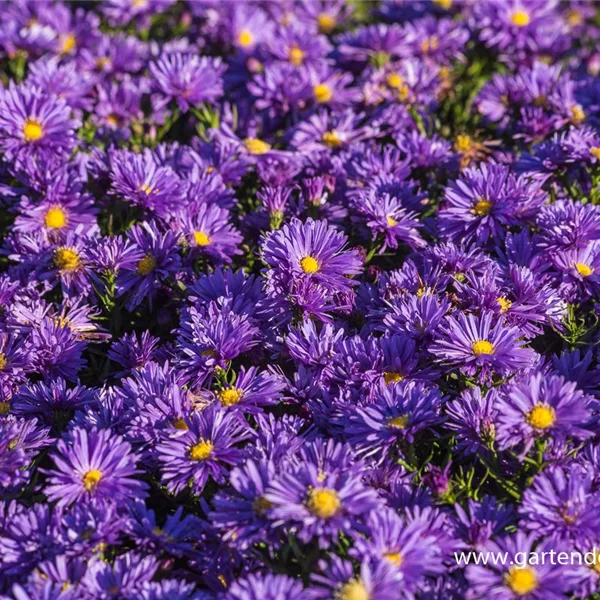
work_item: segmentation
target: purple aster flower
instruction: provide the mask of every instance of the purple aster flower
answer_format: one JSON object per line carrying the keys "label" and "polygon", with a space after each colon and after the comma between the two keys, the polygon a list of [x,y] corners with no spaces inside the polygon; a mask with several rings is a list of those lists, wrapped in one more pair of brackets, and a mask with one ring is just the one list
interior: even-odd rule
{"label": "purple aster flower", "polygon": [[135,206],[139,206],[157,216],[165,219],[178,204],[182,205],[184,190],[184,184],[170,167],[160,165],[156,157],[148,148],[143,153],[138,154],[124,150],[115,151],[111,156],[111,176],[112,186],[110,191],[114,195],[120,196]]}
{"label": "purple aster flower", "polygon": [[347,237],[342,233],[337,231],[325,221],[316,221],[309,219],[304,223],[294,218],[290,223],[285,225],[279,230],[266,235],[262,248],[262,258],[266,264],[285,280],[294,279],[310,279],[332,292],[348,289],[355,283],[348,276],[359,274],[361,270],[361,262],[356,250],[346,250]]}
{"label": "purple aster flower", "polygon": [[451,183],[446,190],[446,204],[439,214],[439,225],[441,233],[453,242],[463,241],[468,242],[475,241],[479,244],[485,244],[491,238],[497,240],[502,238],[507,227],[521,222],[528,217],[533,217],[538,209],[546,202],[547,197],[541,188],[543,181],[530,180],[522,176],[518,178],[513,175],[508,167],[501,165],[483,165],[478,168],[467,169],[457,181]]}
{"label": "purple aster flower", "polygon": [[255,367],[246,368],[242,367],[230,386],[225,386],[215,394],[217,399],[223,407],[251,414],[262,411],[262,407],[277,404],[281,396],[281,392],[285,384],[285,379],[274,370],[266,370],[261,372]]}
{"label": "purple aster flower", "polygon": [[499,538],[497,542],[490,542],[485,549],[490,552],[504,553],[511,557],[521,556],[520,564],[493,564],[490,560],[486,566],[470,564],[466,569],[466,576],[470,587],[466,598],[487,598],[495,600],[518,600],[525,597],[532,600],[567,600],[568,592],[572,590],[578,581],[577,567],[553,565],[549,562],[534,564],[530,557],[533,552],[540,553],[552,550],[557,551],[556,544],[546,543],[536,544],[534,535],[528,536],[519,531],[515,535]]}
{"label": "purple aster flower", "polygon": [[444,425],[448,429],[455,432],[457,442],[456,449],[458,453],[466,455],[488,455],[495,441],[498,416],[498,411],[496,407],[498,403],[498,395],[494,389],[483,395],[480,388],[474,388],[463,391],[458,399],[447,403],[445,409],[447,420]]}
{"label": "purple aster flower", "polygon": [[524,442],[526,451],[536,439],[550,436],[554,439],[572,437],[585,440],[593,434],[589,428],[591,424],[590,398],[577,388],[576,384],[555,375],[545,376],[539,373],[507,388],[497,403],[498,417],[497,439],[501,448],[514,447]]}
{"label": "purple aster flower", "polygon": [[161,463],[162,480],[171,492],[178,493],[189,486],[194,494],[200,494],[210,477],[218,483],[223,483],[228,475],[227,465],[234,466],[242,460],[245,452],[235,446],[250,435],[234,413],[224,411],[215,404],[200,412],[195,412],[185,419],[186,428],[159,443],[156,450]]}
{"label": "purple aster flower", "polygon": [[93,83],[89,75],[78,71],[74,62],[62,64],[57,56],[47,59],[41,59],[30,65],[30,73],[27,79],[27,84],[42,90],[46,93],[64,99],[72,109],[82,111],[82,110],[91,111],[93,104],[92,91]]}
{"label": "purple aster flower", "polygon": [[55,421],[60,425],[63,419],[76,410],[82,410],[91,405],[97,404],[97,393],[93,390],[77,385],[70,389],[64,379],[58,378],[46,383],[39,383],[21,386],[13,398],[11,410],[16,415],[39,417],[48,423]]}
{"label": "purple aster flower", "polygon": [[215,302],[211,302],[207,308],[198,309],[191,307],[182,317],[179,330],[180,362],[187,376],[194,386],[201,386],[217,368],[225,370],[229,368],[231,360],[253,348],[258,342],[257,335],[259,331],[252,320],[246,314],[238,315],[227,305],[220,309]]}
{"label": "purple aster flower", "polygon": [[191,215],[189,208],[175,216],[175,221],[179,230],[183,232],[189,245],[190,255],[195,258],[199,255],[205,255],[217,263],[230,263],[234,256],[242,253],[239,247],[242,241],[242,237],[238,230],[231,224],[231,216],[228,210],[212,204],[201,203]]}
{"label": "purple aster flower", "polygon": [[140,472],[136,468],[136,455],[132,453],[130,444],[108,430],[88,430],[76,427],[66,438],[58,441],[56,451],[53,455],[55,470],[49,470],[45,492],[51,501],[56,500],[59,505],[66,506],[82,500],[103,499],[117,502],[145,496],[146,484],[134,478]]}
{"label": "purple aster flower", "polygon": [[131,79],[127,78],[122,81],[97,86],[98,101],[92,119],[100,127],[99,131],[100,135],[110,134],[118,139],[122,138],[129,139],[131,134],[131,125],[136,121],[141,121],[143,114],[141,109],[142,91],[141,86]]}
{"label": "purple aster flower", "polygon": [[355,548],[351,550],[351,555],[362,558],[366,556],[378,560],[382,559],[389,563],[402,578],[402,587],[405,593],[413,594],[423,582],[425,576],[439,573],[443,568],[441,560],[441,552],[433,536],[427,532],[423,523],[418,521],[407,525],[395,510],[384,508],[370,514],[367,524],[368,538],[357,538]]}
{"label": "purple aster flower", "polygon": [[293,130],[290,142],[291,147],[297,151],[309,153],[323,151],[337,151],[359,141],[375,137],[376,129],[359,124],[364,116],[349,109],[343,112],[330,114],[321,109],[307,120],[301,123]]}
{"label": "purple aster flower", "polygon": [[481,503],[470,499],[465,510],[457,503],[454,507],[458,517],[457,528],[457,534],[470,546],[479,550],[483,550],[491,539],[500,534],[514,521],[516,516],[512,507],[500,505],[493,497],[485,496]]}
{"label": "purple aster flower", "polygon": [[404,382],[400,376],[393,385],[382,384],[372,403],[366,406],[358,408],[354,406],[349,414],[344,416],[343,428],[350,441],[357,446],[360,452],[368,456],[386,457],[400,440],[414,441],[416,435],[440,422],[439,412],[442,401],[440,391],[417,382]]}
{"label": "purple aster flower", "polygon": [[449,315],[442,327],[440,337],[429,347],[429,351],[443,364],[457,367],[469,377],[475,376],[478,371],[481,378],[488,380],[495,374],[503,377],[533,365],[535,354],[531,349],[525,347],[520,339],[520,331],[515,327],[506,327],[499,321],[492,325],[493,313],[487,312],[480,317],[461,314],[456,318]]}
{"label": "purple aster flower", "polygon": [[335,539],[340,532],[349,532],[360,517],[364,516],[379,506],[379,500],[376,493],[362,482],[362,472],[364,468],[360,463],[349,465],[350,448],[335,444],[330,440],[328,445],[323,448],[327,455],[319,461],[319,456],[302,451],[298,466],[276,477],[265,493],[265,498],[273,505],[271,515],[275,525],[294,527],[300,540],[307,543],[314,538],[318,538],[319,547],[325,548]]}
{"label": "purple aster flower", "polygon": [[397,249],[400,243],[404,243],[413,249],[426,245],[418,231],[421,225],[417,218],[417,214],[405,208],[401,200],[387,193],[379,194],[373,189],[365,193],[359,194],[353,199],[352,205],[358,215],[357,220],[362,221],[370,232],[373,240],[380,236],[384,239],[379,253],[383,254],[387,248]]}
{"label": "purple aster flower", "polygon": [[183,515],[183,507],[179,507],[173,515],[167,515],[163,525],[158,524],[155,512],[146,508],[144,502],[136,502],[131,509],[131,517],[129,521],[130,533],[137,543],[139,548],[143,548],[145,552],[154,553],[166,552],[171,555],[179,557],[193,554],[193,543],[203,529],[202,523],[199,518],[191,514]]}
{"label": "purple aster flower", "polygon": [[160,340],[152,335],[147,330],[138,336],[135,332],[130,334],[125,333],[121,338],[113,343],[107,355],[110,360],[119,364],[125,369],[117,375],[123,375],[134,369],[139,370],[154,359],[157,354],[157,350]]}
{"label": "purple aster flower", "polygon": [[214,58],[185,53],[168,53],[161,56],[158,61],[150,64],[149,69],[152,76],[153,89],[158,92],[158,101],[155,108],[160,109],[167,105],[173,99],[181,111],[185,113],[192,107],[196,107],[203,102],[209,102],[214,103],[223,93],[223,86],[222,75],[225,69],[220,58]]}
{"label": "purple aster flower", "polygon": [[567,26],[557,9],[557,3],[553,1],[537,0],[492,0],[481,5],[475,5],[471,19],[473,27],[479,31],[479,37],[485,45],[499,52],[502,59],[511,64],[521,64],[525,60],[530,61],[533,57],[543,55],[558,57],[568,46]]}
{"label": "purple aster flower", "polygon": [[593,476],[580,465],[574,465],[568,468],[552,467],[536,476],[531,487],[525,491],[520,509],[521,518],[521,527],[537,533],[548,534],[550,538],[557,541],[570,540],[591,545],[600,537],[600,497],[593,490]]}
{"label": "purple aster flower", "polygon": [[230,475],[229,482],[231,487],[218,492],[213,500],[213,509],[209,515],[210,520],[218,529],[223,531],[224,539],[232,539],[244,549],[259,541],[276,539],[276,535],[271,529],[270,514],[274,505],[264,497],[268,487],[273,480],[276,472],[275,464],[271,461],[264,459],[257,460],[249,459],[242,465],[233,469]]}
{"label": "purple aster flower", "polygon": [[40,157],[65,156],[74,148],[76,139],[74,130],[79,126],[79,122],[71,117],[71,111],[65,100],[42,92],[39,88],[27,85],[16,86],[11,82],[9,88],[2,91],[0,95],[0,146],[7,158],[18,159],[33,155]]}
{"label": "purple aster flower", "polygon": [[167,278],[175,275],[179,270],[181,261],[177,246],[177,236],[173,231],[161,232],[157,225],[145,221],[140,225],[136,225],[128,232],[127,236],[137,250],[130,254],[126,263],[122,264],[116,286],[116,296],[128,295],[126,305],[129,310],[134,310],[147,296],[152,303],[160,287]]}

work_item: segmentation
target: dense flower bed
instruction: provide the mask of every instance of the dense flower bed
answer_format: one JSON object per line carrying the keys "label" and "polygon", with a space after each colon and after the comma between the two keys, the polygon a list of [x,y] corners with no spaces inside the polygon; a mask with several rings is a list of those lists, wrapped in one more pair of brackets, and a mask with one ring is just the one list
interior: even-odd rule
{"label": "dense flower bed", "polygon": [[[0,598],[21,600],[517,600],[600,598],[600,367],[598,363],[600,263],[600,4],[520,0],[410,2],[109,0],[101,3],[16,2],[0,6],[0,178]],[[593,552],[591,564],[457,564],[455,553],[473,551],[525,552]]]}

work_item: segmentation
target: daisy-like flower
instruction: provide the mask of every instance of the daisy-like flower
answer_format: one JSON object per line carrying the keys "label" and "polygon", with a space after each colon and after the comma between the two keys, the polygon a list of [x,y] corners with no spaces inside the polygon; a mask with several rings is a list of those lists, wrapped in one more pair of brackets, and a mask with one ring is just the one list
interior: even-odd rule
{"label": "daisy-like flower", "polygon": [[142,224],[135,226],[128,232],[127,236],[136,249],[127,255],[127,261],[122,264],[116,286],[117,296],[127,295],[127,306],[129,310],[133,310],[148,296],[151,303],[161,284],[167,277],[172,276],[179,271],[181,261],[178,251],[176,233],[171,231],[161,232],[155,224],[144,221]]}
{"label": "daisy-like flower", "polygon": [[376,493],[362,482],[363,466],[359,464],[349,465],[350,448],[337,447],[331,442],[328,447],[329,453],[322,459],[309,452],[302,452],[298,467],[282,474],[273,481],[265,493],[265,497],[273,506],[271,515],[275,523],[295,527],[299,539],[306,543],[315,537],[322,548],[327,547],[340,532],[349,531],[355,521],[379,506],[379,500]]}
{"label": "daisy-like flower", "polygon": [[52,456],[54,463],[54,469],[48,471],[48,478],[45,492],[50,500],[64,506],[81,501],[87,502],[93,499],[98,499],[117,502],[145,496],[146,484],[134,478],[140,471],[136,469],[136,455],[132,453],[130,444],[108,430],[88,430],[77,427],[66,438],[58,441],[56,451]]}
{"label": "daisy-like flower", "polygon": [[196,107],[203,102],[215,102],[223,93],[223,86],[222,75],[225,70],[220,58],[214,58],[188,53],[166,53],[161,56],[158,61],[150,64],[149,68],[152,78],[153,89],[158,93],[158,100],[154,108],[159,109],[167,105],[173,99],[181,111],[185,113],[192,107]]}
{"label": "daisy-like flower", "polygon": [[[366,455],[379,457],[386,456],[399,440],[413,441],[418,433],[440,422],[439,410],[442,403],[442,397],[438,390],[417,382],[405,382],[400,375],[397,383],[390,385],[383,382],[372,403],[366,406],[358,408],[354,406],[341,424],[349,440],[357,446],[360,452]],[[393,372],[386,381],[393,382],[397,373]]]}
{"label": "daisy-like flower", "polygon": [[520,339],[520,331],[515,327],[505,327],[500,320],[493,324],[494,314],[486,311],[482,316],[460,314],[457,318],[453,316],[447,316],[439,336],[428,349],[443,364],[457,367],[470,378],[478,373],[483,380],[489,380],[494,374],[503,377],[511,374],[520,369],[532,367],[535,355],[534,351],[526,347]]}
{"label": "daisy-like flower", "polygon": [[506,165],[484,165],[467,169],[456,182],[452,182],[446,190],[446,203],[439,214],[439,226],[443,235],[453,242],[475,241],[479,244],[485,244],[491,238],[496,240],[501,239],[507,226],[515,224],[530,216],[545,203],[547,196],[541,189],[543,181],[532,181],[522,176],[517,178]]}
{"label": "daisy-like flower", "polygon": [[110,155],[111,163],[111,171],[110,175],[112,183],[110,193],[120,196],[135,206],[139,206],[156,216],[164,218],[178,205],[183,203],[185,186],[170,166],[162,166],[156,156],[148,148],[142,153],[138,154],[125,150],[117,151]]}
{"label": "daisy-like flower", "polygon": [[[536,544],[536,537],[518,531],[515,535],[500,538],[495,542],[488,543],[485,551],[499,553],[495,556],[503,555],[513,557],[513,563],[501,564],[494,564],[490,561],[487,565],[469,565],[466,570],[466,575],[469,585],[469,598],[487,598],[498,600],[566,600],[579,579],[576,566],[563,566],[549,562],[537,561],[542,564],[535,564],[528,559],[532,554],[552,551],[557,552],[556,544],[548,543]],[[523,557],[518,564],[514,564],[515,556]]]}
{"label": "daisy-like flower", "polygon": [[557,466],[538,474],[535,478],[532,486],[525,491],[519,511],[522,517],[520,525],[526,529],[545,535],[558,542],[565,540],[576,542],[586,541],[591,546],[595,540],[600,539],[600,498],[593,488],[593,475],[579,464],[563,468]]}
{"label": "daisy-like flower", "polygon": [[422,584],[425,576],[439,573],[443,568],[441,558],[441,551],[434,537],[422,522],[417,520],[407,525],[396,511],[387,507],[371,513],[366,524],[368,537],[357,539],[355,548],[351,550],[351,555],[360,558],[367,556],[382,560],[388,563],[398,575],[402,577],[402,587],[405,592],[414,593],[418,586]]}
{"label": "daisy-like flower", "polygon": [[536,439],[550,436],[554,439],[564,439],[570,437],[578,439],[586,439],[592,436],[591,425],[591,398],[578,389],[576,383],[568,381],[557,375],[543,375],[539,373],[530,378],[512,385],[505,390],[497,404],[498,416],[497,440],[501,448],[508,448],[524,444],[526,451]]}
{"label": "daisy-like flower", "polygon": [[316,221],[309,219],[304,223],[294,218],[290,223],[285,225],[279,230],[266,235],[262,248],[262,257],[265,263],[286,281],[297,279],[309,278],[333,292],[348,290],[355,284],[349,277],[361,272],[361,262],[356,250],[346,250],[347,238],[343,233],[337,231],[325,221]]}
{"label": "daisy-like flower", "polygon": [[251,367],[246,370],[243,366],[234,382],[229,386],[225,386],[215,394],[217,399],[223,407],[241,411],[245,413],[253,413],[260,412],[263,406],[268,406],[277,403],[280,397],[280,393],[285,384],[285,380],[273,371],[258,372],[257,367]]}
{"label": "daisy-like flower", "polygon": [[239,247],[243,237],[231,223],[231,216],[229,211],[214,204],[201,203],[191,215],[189,208],[176,215],[175,220],[180,230],[184,233],[192,256],[205,255],[218,263],[230,263],[234,256],[242,253]]}
{"label": "daisy-like flower", "polygon": [[33,155],[41,157],[65,156],[72,150],[76,143],[75,129],[79,126],[79,122],[71,117],[71,110],[66,101],[56,96],[45,94],[41,89],[25,84],[18,86],[11,82],[8,88],[1,91],[0,96],[0,148],[7,158],[18,159]]}
{"label": "daisy-like flower", "polygon": [[245,451],[234,446],[249,436],[249,432],[244,428],[235,414],[226,412],[215,404],[201,412],[196,412],[185,419],[185,426],[174,435],[158,444],[156,450],[161,466],[162,481],[172,493],[178,493],[189,486],[194,493],[200,494],[210,477],[218,483],[224,483],[228,474],[228,466],[234,466],[242,460]]}
{"label": "daisy-like flower", "polygon": [[275,464],[271,461],[263,459],[257,460],[249,459],[243,465],[232,470],[230,476],[230,488],[220,491],[213,500],[213,510],[210,514],[210,520],[215,526],[224,531],[224,539],[232,539],[244,549],[256,541],[264,540],[265,535],[270,539],[275,537],[271,531],[271,523],[269,519],[273,504],[266,499],[264,495],[267,488],[275,475],[276,469]]}

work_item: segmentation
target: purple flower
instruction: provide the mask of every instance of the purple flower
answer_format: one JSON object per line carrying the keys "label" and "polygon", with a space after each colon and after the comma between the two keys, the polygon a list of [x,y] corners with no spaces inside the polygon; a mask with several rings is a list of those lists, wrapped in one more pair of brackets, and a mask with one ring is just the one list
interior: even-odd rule
{"label": "purple flower", "polygon": [[488,380],[494,375],[505,376],[533,365],[535,353],[524,345],[519,339],[520,333],[516,327],[506,327],[499,321],[492,325],[493,314],[487,311],[482,317],[460,314],[457,318],[448,316],[439,337],[428,349],[443,364],[458,367],[466,376],[473,377],[478,373],[483,380]]}
{"label": "purple flower", "polygon": [[218,483],[223,483],[228,475],[227,465],[234,466],[243,460],[244,451],[235,445],[248,437],[249,433],[234,414],[226,412],[214,405],[200,412],[195,412],[185,419],[185,427],[159,443],[156,450],[161,466],[162,481],[172,493],[178,493],[189,486],[193,493],[200,495],[210,477]]}
{"label": "purple flower", "polygon": [[527,450],[535,439],[549,437],[563,439],[569,437],[580,439],[586,439],[592,435],[590,428],[591,423],[590,398],[577,389],[575,382],[569,382],[559,376],[539,373],[518,383],[513,384],[505,390],[497,404],[498,420],[497,438],[500,448],[513,447],[523,443]]}
{"label": "purple flower", "polygon": [[88,430],[76,427],[66,438],[58,441],[56,453],[52,455],[55,466],[54,470],[49,470],[45,492],[50,500],[55,501],[62,506],[67,506],[75,502],[99,499],[118,502],[143,497],[146,489],[146,484],[134,478],[140,472],[136,468],[136,455],[132,453],[130,444],[108,430]]}
{"label": "purple flower", "polygon": [[157,109],[166,106],[170,100],[174,100],[181,111],[186,112],[192,107],[196,107],[203,102],[215,102],[223,93],[222,75],[225,69],[219,58],[200,57],[194,54],[168,53],[161,56],[158,61],[150,64],[149,69],[152,76],[153,87],[159,94],[159,100],[156,104]]}
{"label": "purple flower", "polygon": [[66,101],[56,96],[46,94],[39,88],[26,85],[17,86],[12,83],[0,93],[0,147],[7,158],[20,160],[27,156],[37,156],[41,159],[54,156],[65,156],[74,148],[76,140],[74,130],[79,126],[79,122],[71,117],[71,111]]}

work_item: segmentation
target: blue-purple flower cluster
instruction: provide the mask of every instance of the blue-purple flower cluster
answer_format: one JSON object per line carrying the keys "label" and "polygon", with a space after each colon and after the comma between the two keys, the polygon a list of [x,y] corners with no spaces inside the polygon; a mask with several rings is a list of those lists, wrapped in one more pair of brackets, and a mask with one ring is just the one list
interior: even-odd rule
{"label": "blue-purple flower cluster", "polygon": [[[1,5],[0,33],[0,599],[7,600],[557,600],[600,597],[600,5],[582,0],[389,1],[285,0],[237,1],[107,0],[93,4],[21,0]],[[491,552],[514,554],[550,551],[593,553],[588,564],[457,564],[456,553]]]}

